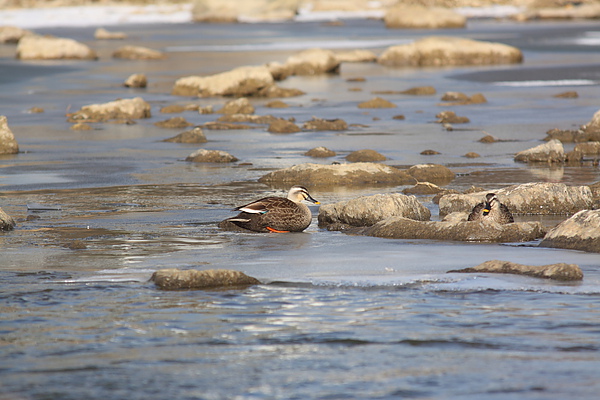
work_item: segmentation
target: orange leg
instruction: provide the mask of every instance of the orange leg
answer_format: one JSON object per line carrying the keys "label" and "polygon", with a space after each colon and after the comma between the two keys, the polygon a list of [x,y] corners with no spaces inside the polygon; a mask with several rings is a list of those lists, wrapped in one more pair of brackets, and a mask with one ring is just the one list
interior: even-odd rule
{"label": "orange leg", "polygon": [[275,229],[267,226],[266,229],[271,232],[278,233],[288,233],[291,231],[287,231],[277,230]]}

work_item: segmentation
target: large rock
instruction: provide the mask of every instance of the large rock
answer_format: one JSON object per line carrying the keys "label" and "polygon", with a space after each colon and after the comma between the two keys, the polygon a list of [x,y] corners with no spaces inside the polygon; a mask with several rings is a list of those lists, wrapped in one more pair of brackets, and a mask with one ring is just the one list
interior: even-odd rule
{"label": "large rock", "polygon": [[587,140],[592,141],[600,141],[600,110],[595,113],[590,121],[582,128],[587,136]]}
{"label": "large rock", "polygon": [[98,58],[96,52],[91,49],[86,45],[71,39],[63,38],[36,36],[38,35],[25,35],[19,42],[16,52],[16,57],[23,60],[50,59],[94,60]]}
{"label": "large rock", "polygon": [[546,247],[572,249],[600,253],[600,210],[582,210],[558,225],[547,233],[539,246]]}
{"label": "large rock", "polygon": [[464,28],[466,25],[466,17],[455,12],[449,9],[438,7],[426,7],[422,5],[414,4],[406,4],[399,2],[388,10],[384,17],[384,21],[387,28],[415,29]]}
{"label": "large rock", "polygon": [[572,264],[560,263],[538,266],[525,265],[507,261],[491,260],[473,267],[457,270],[447,271],[450,273],[494,273],[513,274],[529,276],[540,278],[551,279],[563,281],[578,281],[583,279],[583,273],[578,265]]}
{"label": "large rock", "polygon": [[339,73],[340,61],[332,51],[318,48],[311,49],[305,50],[289,57],[283,67],[284,71],[283,75],[315,75],[327,73]]}
{"label": "large rock", "polygon": [[600,4],[593,3],[591,4],[585,4],[571,5],[568,7],[564,6],[556,7],[546,7],[530,10],[519,17],[522,19],[548,19],[553,20],[576,19],[600,19]]}
{"label": "large rock", "polygon": [[478,192],[467,194],[450,194],[442,196],[439,201],[439,208],[441,216],[456,212],[470,212],[473,207],[484,200],[486,193],[493,192],[497,194],[501,202],[505,204],[513,214],[528,214],[539,215],[562,214],[571,214],[591,207],[593,203],[592,192],[588,186],[568,186],[562,183],[525,183],[527,184],[516,185],[495,191]]}
{"label": "large rock", "polygon": [[146,47],[138,46],[127,45],[119,48],[113,52],[112,57],[115,58],[133,60],[160,60],[166,58],[165,54],[157,50],[151,49]]}
{"label": "large rock", "polygon": [[239,271],[219,269],[215,270],[214,269],[201,271],[196,270],[163,269],[153,273],[151,279],[160,289],[169,290],[196,289],[210,289],[230,287],[244,287],[252,285],[260,284],[260,281]]}
{"label": "large rock", "polygon": [[378,58],[379,63],[387,66],[406,67],[441,66],[474,65],[484,65],[518,63],[522,62],[523,57],[521,51],[514,47],[499,43],[477,41],[469,39],[450,37],[427,37],[409,44],[393,46],[385,50]]}
{"label": "large rock", "polygon": [[415,184],[416,180],[404,172],[396,168],[381,164],[371,163],[361,163],[326,165],[310,163],[306,163],[271,172],[260,178],[258,182],[287,186],[297,184],[308,186],[373,185],[396,185]]}
{"label": "large rock", "polygon": [[455,178],[455,174],[448,168],[442,165],[436,164],[418,164],[411,167],[406,172],[420,182],[430,182],[439,185],[444,185],[450,183]]}
{"label": "large rock", "polygon": [[526,150],[520,151],[515,155],[514,160],[518,162],[533,163],[561,163],[565,161],[565,152],[562,144],[559,140],[553,139],[545,143]]}
{"label": "large rock", "polygon": [[229,163],[239,161],[236,157],[232,155],[227,152],[219,150],[213,150],[199,149],[189,155],[186,159],[186,161],[202,163]]}
{"label": "large rock", "polygon": [[19,147],[13,133],[9,127],[8,122],[6,116],[0,115],[0,154],[15,154],[19,152]]}
{"label": "large rock", "polygon": [[326,228],[334,226],[337,230],[343,225],[358,227],[371,226],[378,222],[390,217],[397,216],[423,221],[428,221],[431,216],[430,211],[418,201],[415,197],[397,193],[379,194],[371,196],[366,196],[346,201],[320,206],[318,218],[319,227]]}
{"label": "large rock", "polygon": [[0,207],[0,231],[5,231],[12,230],[16,224],[16,223],[12,217],[7,214]]}
{"label": "large rock", "polygon": [[132,99],[122,99],[106,103],[89,105],[83,106],[80,110],[68,115],[68,122],[75,122],[86,121],[89,122],[101,122],[111,120],[151,118],[151,105],[145,101],[140,96]]}
{"label": "large rock", "polygon": [[244,66],[229,71],[214,75],[205,77],[197,76],[190,76],[181,78],[176,81],[172,93],[173,95],[192,96],[216,96],[216,95],[241,97],[255,94],[268,87],[274,85],[274,80],[269,70],[266,66]]}
{"label": "large rock", "polygon": [[34,35],[31,31],[23,29],[19,27],[13,26],[0,26],[0,43],[19,43],[20,39],[27,35]]}
{"label": "large rock", "polygon": [[483,242],[517,242],[530,241],[542,237],[545,232],[540,222],[526,222],[507,224],[499,224],[495,222],[459,221],[421,221],[400,217],[391,217],[379,222],[371,227],[362,229],[359,233],[370,236],[401,239],[420,239],[441,240]]}
{"label": "large rock", "polygon": [[242,1],[236,0],[195,0],[192,10],[192,21],[199,22],[225,23],[240,22],[281,21],[293,19],[298,11],[299,2],[296,0],[246,0]]}

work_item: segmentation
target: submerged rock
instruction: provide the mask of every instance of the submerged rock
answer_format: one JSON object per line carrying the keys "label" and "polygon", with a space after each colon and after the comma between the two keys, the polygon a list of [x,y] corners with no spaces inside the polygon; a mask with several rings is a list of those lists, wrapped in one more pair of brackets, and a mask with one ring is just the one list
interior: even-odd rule
{"label": "submerged rock", "polygon": [[298,184],[308,186],[337,186],[344,185],[348,186],[359,185],[396,185],[415,184],[416,180],[404,172],[396,168],[381,164],[373,163],[361,163],[326,165],[310,163],[306,163],[271,172],[260,178],[259,182],[263,183],[278,184],[283,186]]}
{"label": "submerged rock", "polygon": [[213,150],[199,149],[188,156],[185,161],[195,162],[202,163],[229,163],[238,161],[238,159],[230,154],[224,151],[218,150]]}
{"label": "submerged rock", "polygon": [[428,7],[418,4],[406,4],[400,2],[388,9],[384,17],[385,26],[388,28],[413,29],[430,29],[453,28],[464,28],[466,25],[466,17],[457,13],[450,9],[439,7]]}
{"label": "submerged rock", "polygon": [[80,110],[68,115],[68,122],[74,122],[84,121],[91,122],[101,122],[110,120],[151,118],[151,106],[140,97],[131,99],[122,99],[106,103],[88,105],[81,108]]}
{"label": "submerged rock", "polygon": [[430,211],[418,201],[415,197],[397,193],[379,194],[371,196],[366,196],[353,199],[332,204],[322,205],[319,209],[318,221],[319,227],[338,230],[345,226],[358,227],[371,226],[380,221],[393,216],[398,216],[423,221],[428,221],[431,216]]}
{"label": "submerged rock", "polygon": [[448,271],[448,273],[497,273],[522,275],[540,278],[551,279],[563,281],[578,281],[583,279],[583,273],[578,265],[572,264],[561,263],[538,266],[533,266],[520,264],[507,261],[491,260],[478,265],[474,267],[457,270]]}
{"label": "submerged rock", "polygon": [[260,91],[274,84],[274,80],[269,70],[266,66],[244,66],[222,73],[204,77],[198,76],[190,76],[181,78],[176,81],[172,93],[173,95],[192,96],[201,96],[199,97],[220,95],[225,96],[244,96],[255,95]]}
{"label": "submerged rock", "polygon": [[554,139],[545,143],[523,151],[519,152],[515,155],[514,160],[518,162],[531,163],[537,162],[550,163],[561,163],[565,161],[565,154],[563,146],[559,140]]}
{"label": "submerged rock", "polygon": [[193,125],[194,124],[188,122],[185,118],[181,117],[174,117],[163,121],[159,121],[154,123],[155,126],[162,128],[172,129],[177,128],[185,128]]}
{"label": "submerged rock", "polygon": [[8,125],[7,117],[0,114],[0,154],[15,154],[19,152],[19,147],[13,133]]}
{"label": "submerged rock", "polygon": [[[515,185],[495,191],[502,203],[506,205],[513,214],[530,214],[539,215],[562,214],[571,214],[584,209],[589,209],[593,203],[592,192],[588,186],[568,186],[562,183],[527,183],[519,185]],[[470,212],[474,206],[482,201],[489,191],[465,194],[450,194],[442,196],[439,201],[440,216],[455,212]]]}
{"label": "submerged rock", "polygon": [[260,284],[260,281],[239,271],[219,269],[203,270],[205,271],[193,270],[163,269],[153,273],[151,279],[160,289],[169,290],[196,289],[209,289],[231,287],[243,287]]}
{"label": "submerged rock", "polygon": [[309,121],[305,122],[303,125],[303,129],[307,130],[326,131],[333,131],[348,130],[348,124],[344,120],[340,119],[323,119],[314,117]]}
{"label": "submerged rock", "polygon": [[26,35],[19,40],[16,52],[16,58],[24,60],[38,60],[61,59],[84,60],[96,60],[98,57],[95,51],[84,44],[71,39],[41,36],[35,35]]}
{"label": "submerged rock", "polygon": [[16,223],[13,218],[6,213],[0,207],[0,231],[5,231],[12,230],[16,224]]}
{"label": "submerged rock", "polygon": [[418,239],[485,242],[517,242],[530,241],[544,236],[545,232],[540,222],[526,222],[507,224],[502,225],[494,222],[460,221],[421,221],[400,217],[392,217],[379,222],[371,227],[365,228],[357,233],[370,236],[401,239]]}
{"label": "submerged rock", "polygon": [[368,149],[363,150],[358,150],[351,153],[346,156],[345,159],[350,162],[371,162],[384,161],[388,158],[374,150]]}
{"label": "submerged rock", "polygon": [[411,67],[438,66],[479,65],[518,63],[522,62],[523,56],[520,50],[514,47],[499,43],[486,42],[454,37],[427,37],[408,44],[388,47],[378,58],[378,62],[383,65],[400,67],[404,66]]}
{"label": "submerged rock", "polygon": [[267,130],[272,133],[296,133],[302,130],[294,123],[290,121],[282,119],[277,119],[271,122]]}
{"label": "submerged rock", "polygon": [[135,46],[128,45],[119,48],[113,52],[112,56],[113,58],[133,60],[161,60],[166,58],[165,54],[159,51],[145,47],[139,46]]}
{"label": "submerged rock", "polygon": [[358,108],[366,108],[370,109],[385,108],[396,108],[397,106],[393,103],[385,99],[378,97],[376,97],[372,99],[358,104]]}
{"label": "submerged rock", "polygon": [[540,244],[541,247],[546,247],[570,249],[600,253],[600,210],[582,210],[549,231]]}
{"label": "submerged rock", "polygon": [[163,140],[164,142],[181,143],[187,143],[194,144],[203,143],[207,142],[207,138],[200,127],[196,127],[191,130],[185,131],[173,137]]}
{"label": "submerged rock", "polygon": [[409,95],[421,96],[428,95],[435,95],[437,92],[435,88],[431,86],[421,86],[419,87],[414,87],[400,92],[400,94]]}

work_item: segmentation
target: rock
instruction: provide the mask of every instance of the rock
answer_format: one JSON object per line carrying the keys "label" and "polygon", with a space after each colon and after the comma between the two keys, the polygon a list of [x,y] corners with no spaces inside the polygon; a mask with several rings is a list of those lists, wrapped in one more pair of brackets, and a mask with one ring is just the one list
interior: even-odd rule
{"label": "rock", "polygon": [[332,51],[314,48],[303,51],[288,58],[284,66],[287,75],[315,75],[327,73],[339,73],[340,62]]}
{"label": "rock", "polygon": [[19,151],[19,147],[13,133],[8,125],[7,117],[0,114],[0,154],[17,154]]}
{"label": "rock", "polygon": [[390,217],[372,226],[356,232],[364,235],[387,238],[404,239],[418,239],[484,242],[499,242],[497,243],[531,241],[544,235],[544,231],[540,222],[526,222],[507,224],[502,225],[495,222],[487,223],[472,221],[445,222],[429,221],[418,221],[401,217]]}
{"label": "rock", "polygon": [[287,104],[279,100],[275,100],[266,104],[265,106],[271,108],[287,108],[290,106]]}
{"label": "rock", "polygon": [[280,118],[278,118],[271,115],[262,116],[247,114],[225,114],[218,118],[216,122],[232,122],[236,123],[241,122],[247,122],[257,124],[270,124],[276,121],[283,120]]}
{"label": "rock", "polygon": [[175,83],[172,93],[173,95],[192,96],[216,96],[216,95],[241,97],[256,94],[261,90],[274,84],[273,77],[266,66],[244,66],[229,71],[214,75],[205,77],[195,76],[190,76],[178,79]]}
{"label": "rock", "polygon": [[388,48],[379,56],[378,61],[382,65],[399,67],[403,66],[412,67],[437,66],[479,65],[486,65],[516,63],[522,62],[523,56],[520,50],[514,47],[498,43],[486,42],[454,37],[427,37],[409,44],[394,46]]}
{"label": "rock", "polygon": [[303,129],[307,130],[326,131],[339,131],[348,129],[348,125],[344,120],[340,119],[322,119],[314,117],[309,121],[308,121],[303,124]]}
{"label": "rock", "polygon": [[390,194],[379,194],[371,196],[366,196],[350,200],[332,204],[322,205],[319,209],[318,221],[319,227],[324,228],[333,227],[337,230],[344,226],[359,227],[370,226],[389,217],[398,216],[423,221],[428,221],[431,215],[429,210],[418,201],[415,197],[397,193]]}
{"label": "rock", "polygon": [[590,185],[589,186],[589,187],[592,193],[593,203],[591,208],[594,209],[600,209],[600,181],[597,182]]}
{"label": "rock", "polygon": [[592,118],[591,121],[586,124],[583,128],[584,132],[588,135],[588,140],[593,141],[600,141],[600,111],[597,111]]}
{"label": "rock", "polygon": [[203,143],[207,142],[207,138],[200,127],[196,127],[191,130],[185,131],[173,137],[163,140],[164,142],[181,143]]}
{"label": "rock", "polygon": [[252,106],[247,98],[242,97],[237,99],[227,102],[221,109],[217,111],[217,113],[226,114],[253,114],[255,110],[253,106]]}
{"label": "rock", "polygon": [[377,60],[377,56],[372,52],[368,50],[354,50],[350,51],[339,52],[335,54],[338,61],[343,62],[374,62]]}
{"label": "rock", "polygon": [[429,149],[427,149],[420,152],[421,155],[437,155],[441,154],[441,153],[435,150]]}
{"label": "rock", "polygon": [[71,126],[70,129],[76,131],[84,131],[93,130],[93,128],[88,124],[83,122],[79,122]]}
{"label": "rock", "polygon": [[245,287],[260,284],[260,281],[241,272],[232,270],[214,269],[202,271],[196,270],[163,269],[153,273],[151,279],[160,289],[169,290],[196,289],[209,289],[231,287]]}
{"label": "rock", "polygon": [[238,159],[230,154],[224,151],[217,150],[213,150],[199,149],[188,156],[185,161],[197,162],[204,163],[229,163],[238,161]]}
{"label": "rock", "polygon": [[38,107],[33,107],[29,109],[28,108],[27,112],[32,114],[43,113],[45,112],[44,108]]}
{"label": "rock", "polygon": [[322,146],[320,146],[311,149],[303,154],[306,156],[316,158],[325,158],[332,157],[336,156],[336,152]]}
{"label": "rock", "polygon": [[26,35],[19,40],[16,52],[16,58],[24,60],[39,60],[60,59],[83,60],[95,60],[98,58],[96,52],[91,49],[86,45],[71,39],[64,38],[48,37],[33,35]]}
{"label": "rock", "polygon": [[432,183],[428,182],[418,182],[416,185],[410,188],[406,188],[401,191],[405,194],[418,195],[430,195],[439,193],[445,190],[436,185]]}
{"label": "rock", "polygon": [[405,120],[405,116],[400,114],[398,115],[396,115],[392,117],[392,119],[397,120]]}
{"label": "rock", "polygon": [[414,87],[400,92],[400,94],[409,95],[433,95],[437,93],[435,88],[431,86],[422,86],[420,87]]}
{"label": "rock", "polygon": [[256,96],[268,98],[287,98],[292,97],[301,96],[306,93],[298,89],[290,88],[283,88],[273,84],[260,89],[256,94]]}
{"label": "rock", "polygon": [[397,106],[393,103],[389,101],[379,97],[376,97],[368,101],[362,102],[358,104],[358,108],[396,108]]}
{"label": "rock", "polygon": [[447,92],[442,96],[441,101],[454,102],[464,102],[469,100],[469,96],[461,92]]}
{"label": "rock", "polygon": [[455,174],[451,170],[444,166],[436,164],[420,164],[410,167],[406,172],[420,182],[429,182],[442,185],[447,184],[455,178]]}
{"label": "rock", "polygon": [[308,186],[328,186],[393,185],[415,184],[416,180],[401,170],[386,165],[374,163],[359,163],[328,165],[323,165],[310,163],[306,163],[271,172],[258,179],[261,183],[285,185],[285,186],[297,184]]}
{"label": "rock", "polygon": [[478,140],[479,142],[484,143],[494,143],[498,141],[499,140],[495,137],[491,135],[488,134]]}
{"label": "rock", "polygon": [[480,154],[479,154],[475,152],[469,152],[465,154],[464,157],[469,158],[477,158],[481,157]]}
{"label": "rock", "polygon": [[446,106],[465,105],[480,104],[487,103],[487,100],[483,94],[479,93],[474,94],[470,97],[462,93],[458,92],[448,92],[442,97],[442,101],[447,101],[442,105]]}
{"label": "rock", "polygon": [[552,96],[552,97],[557,98],[571,99],[579,97],[578,92],[574,91],[568,91],[566,92],[562,92]]}
{"label": "rock", "polygon": [[539,246],[544,247],[571,249],[591,252],[600,253],[600,210],[582,210],[577,213],[568,219],[562,222],[548,232],[542,241]]}
{"label": "rock", "polygon": [[140,46],[134,46],[128,45],[119,48],[113,52],[112,56],[113,58],[133,60],[161,60],[166,58],[165,54],[159,51],[152,49]]}
{"label": "rock", "polygon": [[374,150],[368,149],[363,150],[358,150],[351,153],[344,158],[350,162],[371,162],[384,161],[388,158]]}
{"label": "rock", "polygon": [[453,111],[444,111],[439,113],[435,116],[438,118],[437,123],[448,124],[453,124],[468,123],[470,122],[469,118],[461,116],[457,116]]}
{"label": "rock", "polygon": [[593,141],[589,142],[585,142],[576,144],[574,151],[582,154],[588,156],[596,156],[600,155],[600,142],[596,141]]}
{"label": "rock", "polygon": [[202,125],[205,129],[214,130],[233,130],[250,129],[254,128],[252,126],[243,124],[239,124],[219,122],[208,122]]}
{"label": "rock", "polygon": [[142,73],[137,73],[139,74],[133,74],[127,78],[125,82],[124,81],[124,86],[134,88],[143,88],[147,87],[147,79],[146,75]]}
{"label": "rock", "polygon": [[214,113],[213,106],[211,105],[210,105],[203,107],[199,107],[198,110],[199,114],[204,114],[202,115],[208,114],[212,114]]}
{"label": "rock", "polygon": [[162,113],[171,114],[184,112],[186,110],[184,106],[178,104],[174,104],[172,105],[165,106],[160,109],[161,114]]}
{"label": "rock", "polygon": [[600,18],[600,4],[594,3],[590,4],[583,4],[573,5],[569,7],[564,6],[558,7],[545,7],[531,10],[520,17],[524,19],[550,19],[554,20],[569,19],[596,19]]}
{"label": "rock", "polygon": [[270,124],[268,128],[268,132],[275,133],[294,133],[302,131],[295,123],[282,119],[277,119]]}
{"label": "rock", "polygon": [[74,122],[84,121],[89,122],[102,122],[110,120],[151,118],[151,106],[140,97],[130,99],[123,99],[101,104],[86,105],[74,113],[68,115],[68,122]]}
{"label": "rock", "polygon": [[297,1],[281,0],[245,0],[241,2],[237,0],[194,0],[192,11],[192,20],[196,22],[224,23],[245,22],[272,22],[290,20],[294,18],[298,10],[299,3]]}
{"label": "rock", "polygon": [[593,137],[582,130],[563,130],[555,128],[546,132],[547,137],[543,140],[548,141],[555,139],[561,141],[562,143],[583,142],[590,140]]}
{"label": "rock", "polygon": [[104,28],[97,28],[94,34],[94,38],[98,40],[122,40],[127,38],[127,34],[123,32],[110,32],[108,31]]}
{"label": "rock", "polygon": [[179,129],[188,127],[193,125],[194,124],[188,122],[185,118],[181,117],[174,117],[163,121],[155,122],[154,125],[161,128],[174,129]]}
{"label": "rock", "polygon": [[583,273],[578,265],[572,264],[561,263],[538,266],[533,266],[520,264],[507,261],[491,260],[478,265],[474,267],[457,270],[447,271],[450,273],[497,273],[523,275],[527,276],[564,281],[578,281],[583,279]]}
{"label": "rock", "polygon": [[514,158],[515,162],[533,163],[537,162],[550,163],[561,163],[565,161],[565,154],[563,146],[559,140],[554,139],[545,143],[523,151],[517,153]]}
{"label": "rock", "polygon": [[487,192],[493,192],[497,194],[502,203],[506,205],[513,214],[530,214],[537,215],[570,214],[590,208],[593,202],[592,192],[588,186],[570,186],[560,183],[528,183],[510,186],[504,189],[465,194],[449,194],[441,197],[439,203],[439,210],[441,216],[454,212],[470,212],[475,205],[482,202]]}
{"label": "rock", "polygon": [[19,43],[20,39],[27,35],[34,35],[33,32],[14,26],[0,26],[0,43]]}
{"label": "rock", "polygon": [[384,17],[385,26],[388,28],[413,29],[429,29],[452,28],[464,28],[466,25],[466,17],[446,8],[436,7],[427,7],[417,4],[405,4],[400,2],[388,9]]}
{"label": "rock", "polygon": [[16,223],[12,217],[7,214],[0,207],[0,231],[8,231],[13,229],[16,224]]}

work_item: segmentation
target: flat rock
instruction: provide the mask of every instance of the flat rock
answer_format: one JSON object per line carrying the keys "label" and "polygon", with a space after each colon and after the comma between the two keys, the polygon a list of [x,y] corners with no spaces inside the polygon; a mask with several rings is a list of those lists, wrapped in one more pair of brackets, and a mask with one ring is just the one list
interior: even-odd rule
{"label": "flat rock", "polygon": [[499,43],[486,42],[454,37],[427,37],[409,44],[394,46],[388,48],[379,56],[378,61],[381,65],[400,67],[404,66],[409,67],[475,65],[486,65],[518,63],[522,62],[523,56],[520,50],[514,47]]}
{"label": "flat rock", "polygon": [[[592,140],[595,135],[591,135],[580,129],[576,130],[565,130],[554,128],[546,132],[547,137],[543,140],[548,141],[555,139],[561,141],[562,143],[583,142],[587,141]],[[600,133],[596,136],[600,139]]]}
{"label": "flat rock", "polygon": [[333,157],[337,155],[336,152],[325,147],[321,146],[319,146],[311,149],[304,153],[305,156],[316,158],[324,158]]}
{"label": "flat rock", "polygon": [[501,202],[505,204],[513,214],[550,215],[572,214],[581,210],[591,208],[593,201],[592,192],[588,186],[568,186],[562,183],[547,183],[539,182],[511,186],[498,190],[494,190],[465,194],[450,194],[442,196],[439,201],[439,208],[441,216],[454,212],[470,212],[474,206],[483,201],[487,193],[492,192],[497,194]]}
{"label": "flat rock", "polygon": [[208,122],[202,125],[204,129],[213,130],[233,130],[252,129],[253,127],[249,125],[243,124],[229,123],[223,122],[219,122],[213,121],[215,122]]}
{"label": "flat rock", "polygon": [[147,87],[147,78],[145,74],[141,73],[131,74],[125,81],[124,84],[125,87],[138,88],[143,88]]}
{"label": "flat rock", "polygon": [[337,52],[335,55],[338,61],[343,62],[374,62],[377,58],[376,54],[371,51],[367,50],[352,50],[350,51],[345,51]]}
{"label": "flat rock", "polygon": [[187,143],[194,144],[203,143],[207,142],[207,138],[200,127],[196,127],[190,130],[185,131],[173,137],[163,140],[164,142],[181,143]]}
{"label": "flat rock", "polygon": [[448,184],[455,178],[455,174],[448,168],[442,165],[436,164],[418,164],[411,167],[406,172],[420,182],[429,182],[434,183],[440,185]]}
{"label": "flat rock", "polygon": [[269,102],[264,106],[271,108],[288,108],[289,106],[288,104],[280,100],[276,100]]}
{"label": "flat rock", "polygon": [[297,184],[308,186],[343,186],[380,185],[396,185],[415,184],[416,180],[404,172],[396,168],[381,164],[373,163],[357,163],[345,164],[325,165],[310,163],[306,163],[271,172],[260,178],[258,182],[283,185],[287,186]]}
{"label": "flat rock", "polygon": [[563,92],[553,95],[552,97],[556,98],[571,99],[577,98],[579,97],[578,92],[574,91],[566,91],[568,92]]}
{"label": "flat rock", "polygon": [[253,95],[266,88],[274,85],[274,80],[269,70],[266,66],[243,66],[229,71],[205,77],[197,76],[191,76],[180,78],[176,81],[172,93],[173,95],[192,96],[200,96],[200,97],[221,95],[224,96],[234,96],[239,97]]}
{"label": "flat rock", "polygon": [[565,154],[562,142],[556,139],[552,139],[546,143],[518,152],[513,159],[518,162],[531,163],[561,163],[565,161]]}
{"label": "flat rock", "polygon": [[377,223],[371,227],[365,228],[357,233],[377,237],[403,239],[422,239],[479,242],[519,242],[530,241],[543,236],[545,232],[540,222],[526,222],[507,224],[502,225],[495,222],[487,223],[475,221],[421,221],[400,217],[391,217]]}
{"label": "flat rock", "polygon": [[159,51],[145,47],[140,46],[136,46],[126,45],[128,46],[123,46],[114,51],[112,55],[113,58],[132,60],[161,60],[166,58],[165,54]]}
{"label": "flat rock", "polygon": [[340,119],[323,119],[314,117],[309,121],[305,122],[303,125],[303,129],[307,130],[326,131],[339,131],[348,129],[348,124],[344,120]]}
{"label": "flat rock", "polygon": [[350,162],[373,162],[384,161],[388,158],[374,150],[368,149],[364,149],[362,150],[358,150],[351,153],[346,156],[345,159]]}
{"label": "flat rock", "polygon": [[372,99],[358,104],[358,108],[367,108],[371,109],[382,108],[396,108],[397,106],[393,103],[385,99],[378,97],[376,97]]}
{"label": "flat rock", "polygon": [[263,116],[248,114],[225,114],[218,118],[216,122],[221,122],[238,123],[242,122],[258,124],[270,124],[274,122],[283,119],[268,115]]}
{"label": "flat rock", "polygon": [[579,281],[583,279],[583,273],[577,264],[572,264],[560,263],[538,266],[525,265],[507,261],[491,260],[478,265],[474,267],[448,271],[450,273],[493,273],[512,274],[529,276],[539,278],[552,279],[562,281]]}
{"label": "flat rock", "polygon": [[404,194],[417,195],[431,195],[440,193],[445,191],[441,187],[429,182],[418,182],[415,186],[408,188],[403,189],[402,191]]}
{"label": "flat rock", "polygon": [[111,32],[105,29],[100,27],[101,28],[97,28],[94,34],[94,38],[98,40],[122,40],[127,38],[127,34],[123,32]]}
{"label": "flat rock", "polygon": [[562,222],[548,232],[540,244],[541,247],[547,247],[580,250],[590,252],[600,253],[600,210],[582,210],[572,216],[568,219]]}
{"label": "flat rock", "polygon": [[224,151],[218,150],[213,150],[199,149],[188,156],[185,161],[204,163],[229,163],[238,161],[238,159],[230,154]]}
{"label": "flat rock", "polygon": [[260,284],[260,281],[239,271],[219,269],[203,270],[205,271],[193,270],[163,269],[153,273],[151,280],[155,283],[158,288],[166,290],[199,289],[209,289],[233,287],[245,287]]}
{"label": "flat rock", "polygon": [[15,26],[0,26],[0,43],[19,43],[20,39],[27,35],[35,35],[31,31]]}
{"label": "flat rock", "polygon": [[295,1],[279,0],[245,0],[240,2],[239,0],[194,0],[191,13],[193,21],[197,22],[216,23],[255,22],[279,22],[293,19],[297,13],[298,9],[299,3]]}
{"label": "flat rock", "polygon": [[321,228],[334,228],[338,231],[342,226],[361,227],[370,226],[389,217],[398,216],[423,221],[428,221],[431,216],[430,211],[418,201],[415,197],[397,193],[379,194],[371,196],[365,196],[332,204],[322,205],[319,209],[318,221]]}
{"label": "flat rock", "polygon": [[0,207],[0,231],[8,231],[13,229],[16,224],[16,223],[13,218],[6,213]]}
{"label": "flat rock", "polygon": [[441,104],[445,106],[468,105],[477,104],[482,104],[487,103],[487,100],[483,94],[479,93],[474,94],[471,96],[467,96],[466,94],[459,92],[446,92],[441,100],[446,103]]}
{"label": "flat rock", "polygon": [[98,57],[95,51],[86,45],[72,39],[41,36],[35,35],[26,35],[19,40],[16,52],[16,58],[24,60],[53,60],[58,59],[81,60],[96,60]]}
{"label": "flat rock", "polygon": [[466,25],[466,17],[455,12],[448,8],[434,7],[427,7],[417,4],[405,4],[401,2],[388,9],[384,17],[385,26],[388,28],[413,29],[430,29],[453,28],[464,28]]}
{"label": "flat rock", "polygon": [[145,101],[141,97],[137,97],[132,99],[122,99],[106,103],[89,105],[83,106],[80,110],[68,115],[68,122],[75,122],[84,121],[91,122],[102,122],[110,120],[133,119],[151,118],[151,105]]}
{"label": "flat rock", "polygon": [[315,75],[327,73],[339,73],[340,62],[333,51],[317,48],[313,48],[301,52],[291,56],[287,59],[283,67],[284,71],[283,74],[287,76],[292,75]]}
{"label": "flat rock", "polygon": [[271,122],[267,130],[272,133],[294,133],[302,131],[296,124],[290,121],[282,119],[278,119],[272,122]]}
{"label": "flat rock", "polygon": [[194,124],[188,122],[185,118],[181,117],[174,117],[163,121],[159,121],[154,123],[154,125],[161,128],[174,129],[179,129],[188,127],[193,125]]}
{"label": "flat rock", "polygon": [[439,113],[435,116],[438,118],[437,123],[448,124],[454,124],[469,123],[470,121],[468,117],[461,116],[457,116],[455,112],[451,111],[444,111]]}
{"label": "flat rock", "polygon": [[275,84],[271,84],[259,90],[255,94],[255,96],[269,98],[285,98],[301,96],[306,93],[298,89],[292,88],[282,88]]}
{"label": "flat rock", "polygon": [[7,117],[0,114],[0,154],[15,154],[19,152],[19,147],[13,133],[8,125]]}
{"label": "flat rock", "polygon": [[437,92],[435,88],[431,86],[418,86],[420,87],[415,87],[407,89],[403,91],[400,91],[400,94],[409,95],[414,95],[418,96],[427,95],[435,95]]}

